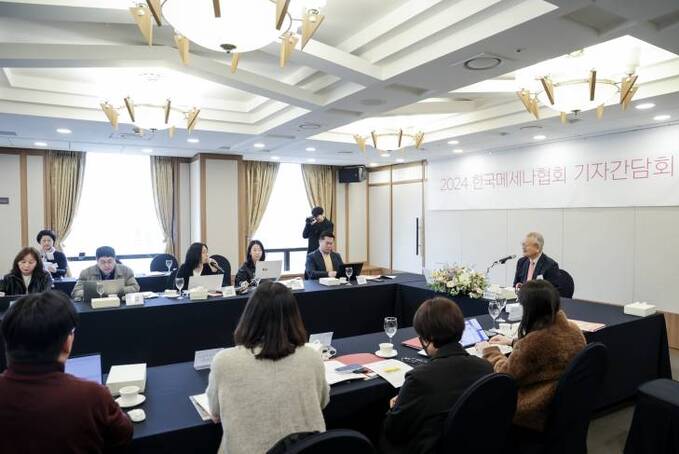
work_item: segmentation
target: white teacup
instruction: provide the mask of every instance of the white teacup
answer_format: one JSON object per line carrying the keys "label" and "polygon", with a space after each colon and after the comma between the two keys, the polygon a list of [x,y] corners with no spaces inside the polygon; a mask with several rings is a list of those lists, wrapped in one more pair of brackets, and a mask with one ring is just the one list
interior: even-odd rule
{"label": "white teacup", "polygon": [[120,403],[123,405],[131,405],[137,402],[140,389],[138,386],[126,386],[119,389],[120,394]]}
{"label": "white teacup", "polygon": [[164,291],[164,295],[169,296],[175,296],[179,293],[177,292],[179,291],[171,289],[167,289]]}
{"label": "white teacup", "polygon": [[340,277],[339,280],[340,284],[346,284],[347,282],[347,281],[346,277]]}
{"label": "white teacup", "polygon": [[393,354],[394,352],[394,347],[392,343],[380,343],[379,346],[379,353],[384,356],[389,356]]}

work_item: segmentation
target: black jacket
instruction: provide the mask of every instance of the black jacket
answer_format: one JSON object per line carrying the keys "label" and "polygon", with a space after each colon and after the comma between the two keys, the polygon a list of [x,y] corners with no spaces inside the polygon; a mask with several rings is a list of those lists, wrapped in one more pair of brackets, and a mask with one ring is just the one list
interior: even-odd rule
{"label": "black jacket", "polygon": [[451,343],[441,347],[429,363],[415,368],[406,374],[405,381],[399,393],[396,405],[387,413],[383,428],[384,432],[385,452],[416,454],[435,453],[438,441],[442,434],[445,420],[449,411],[469,386],[484,376],[493,373],[493,369],[489,362],[475,356],[469,355],[459,343]]}
{"label": "black jacket", "polygon": [[59,251],[55,251],[53,255],[53,260],[49,260],[46,256],[42,258],[47,262],[52,263],[57,265],[57,272],[51,274],[53,278],[61,278],[65,276],[67,271],[68,264],[67,259],[64,253]]}
{"label": "black jacket", "polygon": [[[542,275],[544,280],[551,282],[558,290],[560,286],[559,267],[558,263],[543,253],[536,264],[533,276],[534,281],[538,276]],[[514,287],[518,283],[524,284],[527,279],[530,261],[528,257],[523,257],[517,261],[516,273],[514,280]]]}
{"label": "black jacket", "polygon": [[[325,267],[325,264],[322,253],[318,249],[312,253],[307,255],[305,270],[305,279],[318,279],[324,277],[328,277],[328,272]],[[343,263],[341,256],[335,252],[331,252],[330,255],[334,270],[337,272]]]}
{"label": "black jacket", "polygon": [[[177,278],[184,278],[184,286],[182,290],[188,290],[189,280],[193,275],[193,269],[188,269],[187,265],[183,263],[178,269],[176,275]],[[201,272],[201,276],[210,275],[221,274],[219,271],[215,272],[208,264],[204,264]]]}
{"label": "black jacket", "polygon": [[[50,273],[46,272],[40,274],[34,274],[29,285],[28,292],[27,290],[22,276],[11,273],[4,276],[2,281],[0,281],[0,291],[4,292],[7,295],[24,295],[28,293],[38,293],[51,289],[53,285],[53,281]],[[41,267],[41,264],[36,265]]]}
{"label": "black jacket", "polygon": [[319,238],[321,234],[327,231],[333,232],[334,226],[332,222],[326,217],[322,222],[313,224],[313,225],[309,222],[307,222],[303,231],[303,238],[308,239],[308,248],[307,252],[311,253],[319,248]]}
{"label": "black jacket", "polygon": [[255,266],[250,266],[247,261],[242,264],[237,273],[235,279],[235,287],[239,287],[242,282],[246,282],[250,283],[254,280],[256,268]]}

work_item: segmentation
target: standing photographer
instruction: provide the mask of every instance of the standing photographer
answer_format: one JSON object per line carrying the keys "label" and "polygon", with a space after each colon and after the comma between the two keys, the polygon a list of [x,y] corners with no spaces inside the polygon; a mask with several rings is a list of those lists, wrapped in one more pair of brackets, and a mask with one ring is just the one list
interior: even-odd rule
{"label": "standing photographer", "polygon": [[305,227],[303,231],[303,238],[308,239],[308,253],[312,253],[319,248],[319,238],[322,232],[333,232],[334,227],[332,222],[324,216],[324,209],[318,206],[313,208],[311,212],[312,216],[307,218]]}

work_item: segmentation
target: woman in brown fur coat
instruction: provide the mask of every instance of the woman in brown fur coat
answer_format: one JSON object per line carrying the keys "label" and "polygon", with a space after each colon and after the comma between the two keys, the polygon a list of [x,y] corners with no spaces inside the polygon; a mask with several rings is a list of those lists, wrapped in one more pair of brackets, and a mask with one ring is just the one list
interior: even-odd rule
{"label": "woman in brown fur coat", "polygon": [[[513,423],[539,432],[543,430],[546,416],[546,411],[554,396],[557,382],[568,365],[585,346],[586,342],[581,330],[574,324],[568,321],[564,312],[560,310],[560,297],[553,285],[545,280],[534,280],[526,283],[520,290],[519,301],[523,307],[523,315],[519,328],[518,339],[514,341],[504,336],[492,337],[491,342],[477,346],[485,358],[493,365],[495,372],[508,374],[516,380],[519,389],[517,408]],[[513,350],[510,356],[506,357],[493,344],[513,345]]]}

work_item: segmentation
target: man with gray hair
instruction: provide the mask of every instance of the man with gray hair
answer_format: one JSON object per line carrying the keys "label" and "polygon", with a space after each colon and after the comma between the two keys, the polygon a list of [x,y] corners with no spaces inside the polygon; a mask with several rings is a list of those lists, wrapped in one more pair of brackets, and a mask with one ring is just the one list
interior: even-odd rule
{"label": "man with gray hair", "polygon": [[514,283],[515,288],[519,288],[528,281],[536,279],[542,279],[550,281],[558,290],[560,281],[559,276],[559,266],[557,262],[543,253],[544,241],[543,235],[537,232],[529,232],[522,243],[523,257],[518,260],[515,274]]}

